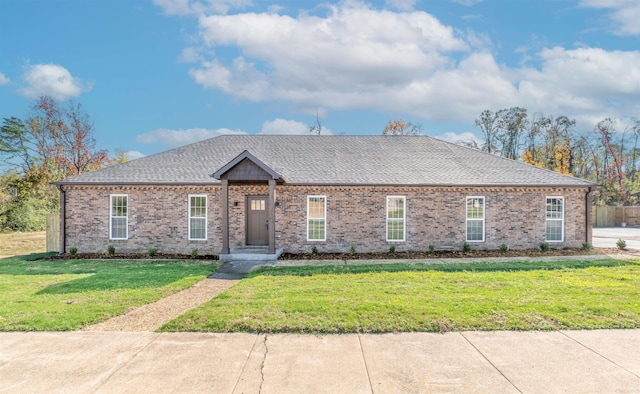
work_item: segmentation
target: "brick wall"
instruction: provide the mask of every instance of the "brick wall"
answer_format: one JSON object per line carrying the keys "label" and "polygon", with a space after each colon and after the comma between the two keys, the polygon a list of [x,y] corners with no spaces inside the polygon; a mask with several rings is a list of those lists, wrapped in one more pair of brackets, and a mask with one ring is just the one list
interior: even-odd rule
{"label": "brick wall", "polygon": [[[388,251],[391,245],[395,245],[397,250],[426,250],[431,243],[437,248],[460,248],[465,241],[466,228],[465,213],[467,196],[485,196],[485,242],[469,244],[478,249],[497,249],[503,242],[513,249],[536,248],[545,238],[545,204],[547,196],[562,196],[565,200],[565,242],[549,244],[553,247],[580,247],[585,240],[585,189],[559,188],[384,187],[380,186],[343,187],[301,186],[277,185],[276,190],[276,247],[281,247],[290,252],[310,252],[313,245],[320,251],[348,251],[352,243],[358,251]],[[144,252],[152,247],[161,252],[189,253],[195,248],[202,254],[219,254],[222,244],[220,185],[206,186],[66,186],[66,247],[76,246],[82,252],[105,252],[108,245],[113,244],[118,252]],[[229,186],[229,218],[230,248],[240,247],[245,245],[245,223],[246,196],[268,195],[268,185],[233,185]],[[326,242],[306,242],[306,195],[325,195],[327,199],[327,223]],[[204,241],[188,241],[188,197],[191,193],[208,195],[208,239]],[[386,242],[386,198],[389,194],[406,196],[406,237],[404,242]],[[128,194],[129,240],[109,240],[109,198],[110,194]]]}
{"label": "brick wall", "polygon": [[[179,186],[117,186],[111,187],[65,186],[65,210],[66,214],[65,227],[67,250],[74,245],[81,252],[106,252],[108,245],[114,245],[117,252],[145,252],[150,248],[155,248],[160,252],[171,252],[189,254],[192,249],[198,249],[199,254],[218,254],[221,248],[221,231],[219,199],[219,188]],[[188,196],[191,194],[207,195],[208,232],[206,241],[188,241]],[[110,194],[128,194],[128,240],[109,240]]]}

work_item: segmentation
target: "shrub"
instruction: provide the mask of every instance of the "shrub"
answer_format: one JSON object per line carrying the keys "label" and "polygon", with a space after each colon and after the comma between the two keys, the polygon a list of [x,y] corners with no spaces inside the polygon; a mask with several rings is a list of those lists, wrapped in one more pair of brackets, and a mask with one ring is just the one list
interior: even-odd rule
{"label": "shrub", "polygon": [[155,248],[149,248],[148,251],[148,255],[152,257],[154,257],[157,253],[157,249]]}
{"label": "shrub", "polygon": [[350,246],[349,253],[351,254],[355,254],[356,252],[356,248],[355,244],[351,244]]}
{"label": "shrub", "polygon": [[69,253],[72,255],[76,255],[78,251],[78,248],[76,247],[70,247],[69,249]]}
{"label": "shrub", "polygon": [[194,249],[196,248],[192,249],[191,253],[190,254],[192,258],[197,258],[199,253],[198,254],[198,249]]}
{"label": "shrub", "polygon": [[428,250],[429,254],[433,254],[435,251],[435,246],[431,244],[428,246]]}
{"label": "shrub", "polygon": [[588,251],[592,249],[592,245],[590,243],[586,242],[582,244],[582,249],[586,251]]}
{"label": "shrub", "polygon": [[509,249],[509,246],[508,245],[503,243],[504,244],[501,244],[499,249],[502,253],[506,253]]}
{"label": "shrub", "polygon": [[316,246],[312,246],[311,251],[313,255],[317,255],[318,253],[318,248]]}
{"label": "shrub", "polygon": [[625,241],[622,239],[618,239],[618,242],[617,240],[616,244],[618,248],[618,249],[622,250],[626,249],[626,241]]}
{"label": "shrub", "polygon": [[546,242],[541,242],[539,246],[540,250],[544,252],[550,251],[549,250],[549,244]]}
{"label": "shrub", "polygon": [[115,253],[115,249],[114,245],[109,245],[107,249],[108,254],[111,256],[113,256]]}
{"label": "shrub", "polygon": [[394,254],[396,252],[396,248],[395,245],[391,245],[393,246],[390,246],[389,251],[389,253]]}
{"label": "shrub", "polygon": [[465,242],[462,247],[462,251],[465,253],[469,253],[471,250],[471,246],[467,243]]}

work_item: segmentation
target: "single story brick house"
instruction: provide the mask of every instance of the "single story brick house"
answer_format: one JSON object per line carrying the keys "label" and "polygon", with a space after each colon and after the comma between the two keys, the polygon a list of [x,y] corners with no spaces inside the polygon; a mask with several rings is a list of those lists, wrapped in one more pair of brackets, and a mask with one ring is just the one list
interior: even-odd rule
{"label": "single story brick house", "polygon": [[591,242],[591,194],[595,185],[586,181],[425,136],[356,136],[225,135],[56,182],[61,194],[61,252],[77,247],[80,252],[104,252],[110,244],[119,252],[146,252],[150,247],[162,252],[189,254],[195,248],[202,254],[228,254],[231,249],[263,244],[271,255],[278,249],[294,253],[310,252],[314,246],[321,252],[347,252],[353,244],[358,252],[398,250],[426,250],[430,246],[459,249],[466,241],[475,249],[497,249],[503,243],[514,249],[536,248],[545,240],[552,247],[581,247],[584,242]]}

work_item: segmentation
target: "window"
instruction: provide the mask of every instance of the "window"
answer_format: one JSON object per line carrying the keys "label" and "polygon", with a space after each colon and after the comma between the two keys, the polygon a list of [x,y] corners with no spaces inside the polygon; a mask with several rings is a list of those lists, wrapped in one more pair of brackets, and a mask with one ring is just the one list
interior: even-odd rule
{"label": "window", "polygon": [[126,195],[117,194],[117,195],[110,195],[110,218],[109,239],[128,239],[128,196]]}
{"label": "window", "polygon": [[564,234],[564,208],[563,210],[564,201],[564,197],[546,197],[546,241],[553,242],[563,242]]}
{"label": "window", "polygon": [[386,230],[387,236],[387,241],[405,241],[405,196],[387,196]]}
{"label": "window", "polygon": [[473,196],[471,197],[467,197],[466,202],[466,241],[471,242],[484,242],[485,224],[485,198],[481,196]]}
{"label": "window", "polygon": [[252,199],[250,203],[251,205],[250,209],[252,210],[250,211],[264,211],[265,209],[265,200],[263,199]]}
{"label": "window", "polygon": [[307,241],[326,241],[326,196],[307,196]]}
{"label": "window", "polygon": [[207,240],[207,197],[204,195],[189,195],[189,240]]}

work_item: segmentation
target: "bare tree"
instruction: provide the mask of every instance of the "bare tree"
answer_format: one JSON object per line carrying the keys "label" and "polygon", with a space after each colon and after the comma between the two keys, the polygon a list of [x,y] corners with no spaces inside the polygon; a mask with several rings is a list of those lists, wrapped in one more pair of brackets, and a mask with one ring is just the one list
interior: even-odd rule
{"label": "bare tree", "polygon": [[316,125],[312,126],[309,128],[309,132],[316,135],[321,135],[322,129],[322,125],[319,119],[319,116],[317,112],[316,117]]}
{"label": "bare tree", "polygon": [[475,121],[475,125],[480,128],[484,138],[484,142],[481,150],[491,153],[496,153],[498,149],[495,145],[497,141],[497,136],[499,125],[499,119],[498,114],[493,112],[489,110],[484,110],[480,115]]}

